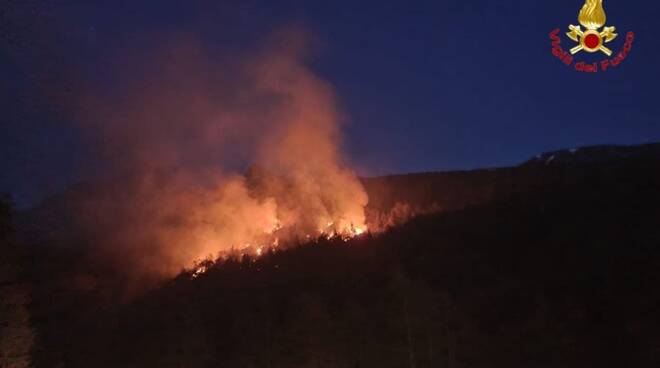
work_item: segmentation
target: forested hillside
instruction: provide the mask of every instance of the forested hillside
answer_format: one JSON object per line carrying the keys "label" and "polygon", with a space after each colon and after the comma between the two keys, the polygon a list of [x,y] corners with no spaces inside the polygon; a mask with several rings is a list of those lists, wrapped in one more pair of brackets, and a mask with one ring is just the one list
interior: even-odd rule
{"label": "forested hillside", "polygon": [[349,241],[321,240],[254,259],[247,257],[216,263],[197,278],[188,272],[153,290],[127,298],[115,273],[76,248],[35,248],[30,267],[34,288],[30,310],[37,335],[32,355],[35,366],[98,367],[551,367],[652,367],[660,365],[660,294],[656,293],[660,278],[660,174],[658,160],[632,158],[613,165],[529,165],[492,171],[418,175],[366,180],[373,208],[402,201],[418,207],[436,201],[441,212],[421,215],[382,234],[367,234]]}

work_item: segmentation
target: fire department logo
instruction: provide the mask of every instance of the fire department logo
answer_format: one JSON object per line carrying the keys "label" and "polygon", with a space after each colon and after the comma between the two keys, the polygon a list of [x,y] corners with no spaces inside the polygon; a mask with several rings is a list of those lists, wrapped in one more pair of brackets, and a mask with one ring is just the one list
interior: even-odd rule
{"label": "fire department logo", "polygon": [[[607,17],[603,5],[603,0],[586,0],[580,11],[578,17],[579,25],[569,25],[566,36],[577,44],[569,50],[569,54],[560,47],[561,41],[558,35],[561,30],[557,29],[550,33],[553,49],[553,54],[568,66],[572,65],[574,58],[573,56],[583,51],[589,53],[601,53],[609,57],[613,56],[613,51],[605,45],[617,39],[616,26],[606,26]],[[606,71],[610,66],[615,67],[619,65],[627,56],[631,49],[634,38],[634,32],[628,32],[626,35],[626,40],[622,51],[618,53],[614,59],[606,59],[601,61],[588,64],[584,62],[579,62],[575,64],[575,69],[579,71],[590,72]]]}
{"label": "fire department logo", "polygon": [[604,27],[602,31],[598,30],[606,24],[606,14],[602,4],[602,0],[587,0],[579,13],[578,22],[587,30],[583,31],[580,26],[569,25],[570,32],[566,33],[568,37],[580,44],[570,50],[571,54],[575,54],[583,50],[591,53],[600,51],[608,56],[612,56],[612,51],[603,44],[608,43],[615,39],[619,35],[615,33],[616,27]]}

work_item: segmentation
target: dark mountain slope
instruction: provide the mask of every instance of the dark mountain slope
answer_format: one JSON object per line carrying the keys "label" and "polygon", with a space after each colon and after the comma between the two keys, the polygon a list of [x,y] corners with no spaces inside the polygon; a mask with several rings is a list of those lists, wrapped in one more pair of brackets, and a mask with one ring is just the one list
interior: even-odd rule
{"label": "dark mountain slope", "polygon": [[631,160],[644,161],[655,161],[660,160],[660,143],[652,143],[650,144],[628,146],[608,145],[601,145],[554,151],[541,154],[524,163],[523,166],[542,165],[596,165],[615,166],[623,164]]}
{"label": "dark mountain slope", "polygon": [[[420,217],[378,236],[367,235],[349,242],[321,241],[253,260],[247,258],[218,264],[194,281],[186,274],[128,303],[116,303],[103,271],[72,251],[49,250],[50,257],[35,253],[32,267],[35,289],[31,312],[38,336],[33,355],[36,366],[161,367],[522,367],[653,367],[660,366],[660,293],[656,292],[660,277],[660,173],[658,161],[638,157],[607,165],[526,165],[516,168],[470,173],[426,174],[372,180],[368,185],[380,185],[391,197],[379,203],[436,200],[448,210]],[[96,283],[76,282],[76,269],[83,269]]]}
{"label": "dark mountain slope", "polygon": [[632,170],[657,170],[660,162],[660,143],[635,146],[597,146],[543,153],[516,167],[487,169],[468,171],[407,174],[373,178],[364,178],[363,182],[369,194],[371,212],[389,212],[397,202],[406,203],[417,209],[429,208],[434,205],[443,210],[454,210],[526,193],[541,193],[577,185],[587,180],[597,181],[599,177],[607,181],[614,180],[611,174],[626,167]]}

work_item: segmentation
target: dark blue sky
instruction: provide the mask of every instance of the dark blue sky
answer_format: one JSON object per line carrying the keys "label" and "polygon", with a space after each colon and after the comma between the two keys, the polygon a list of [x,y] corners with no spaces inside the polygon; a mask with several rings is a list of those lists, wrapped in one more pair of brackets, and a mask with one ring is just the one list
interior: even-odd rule
{"label": "dark blue sky", "polygon": [[[301,24],[319,38],[312,67],[334,86],[350,122],[345,129],[348,157],[361,173],[370,175],[403,172],[475,168],[514,165],[541,151],[602,143],[632,144],[660,140],[660,105],[657,92],[660,85],[660,40],[654,28],[660,11],[658,2],[604,0],[609,25],[616,26],[621,36],[609,45],[617,52],[622,46],[626,30],[636,32],[633,50],[620,67],[604,73],[586,74],[573,71],[551,55],[548,32],[576,23],[581,1],[467,1],[463,0],[411,1],[298,1],[252,0],[229,2],[215,1],[33,1],[1,4],[0,83],[2,135],[0,139],[0,191],[12,191],[20,202],[27,202],[61,188],[76,178],[77,168],[86,153],[71,125],[66,124],[53,101],[67,95],[65,86],[54,92],[42,85],[64,86],[77,78],[102,83],[111,65],[106,60],[121,53],[125,44],[148,44],[169,34],[184,32],[199,38],[209,50],[224,51],[256,44],[274,29],[290,23]],[[580,55],[586,60],[600,60],[604,56]],[[573,47],[562,33],[564,49]]]}

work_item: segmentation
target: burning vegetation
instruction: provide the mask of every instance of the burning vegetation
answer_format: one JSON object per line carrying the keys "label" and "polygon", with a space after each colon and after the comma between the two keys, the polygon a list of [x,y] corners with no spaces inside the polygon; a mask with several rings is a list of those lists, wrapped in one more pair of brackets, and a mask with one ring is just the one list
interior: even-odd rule
{"label": "burning vegetation", "polygon": [[[83,100],[78,118],[93,144],[100,148],[102,158],[101,183],[76,204],[80,223],[89,242],[95,245],[100,257],[116,260],[121,267],[141,278],[172,277],[182,270],[197,267],[197,273],[204,271],[198,266],[201,261],[233,254],[249,254],[253,256],[297,242],[324,237],[347,239],[366,232],[365,210],[368,200],[366,192],[354,172],[347,167],[340,154],[340,127],[342,120],[330,86],[305,65],[307,41],[299,30],[281,32],[258,52],[225,59],[211,56],[195,41],[184,39],[150,53],[137,54],[125,61],[127,83],[118,83],[113,93],[93,93]],[[236,169],[247,162],[260,163],[243,175]]]}

